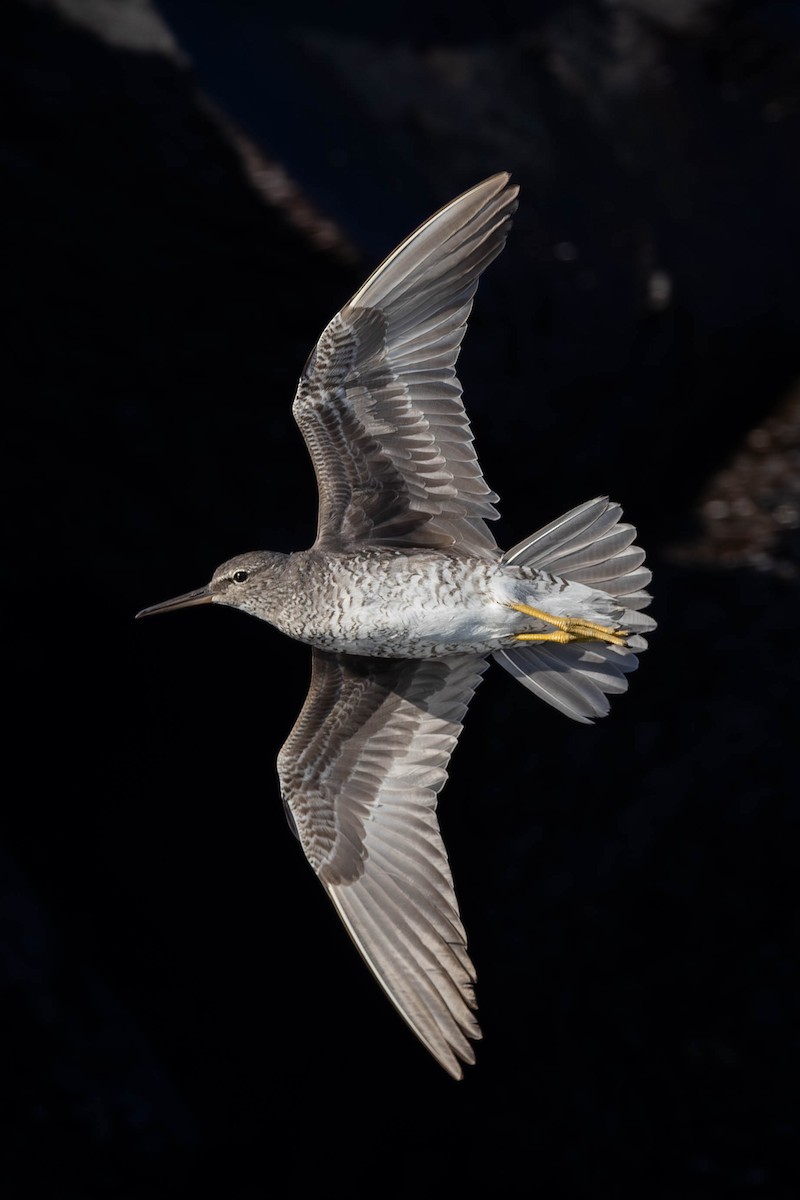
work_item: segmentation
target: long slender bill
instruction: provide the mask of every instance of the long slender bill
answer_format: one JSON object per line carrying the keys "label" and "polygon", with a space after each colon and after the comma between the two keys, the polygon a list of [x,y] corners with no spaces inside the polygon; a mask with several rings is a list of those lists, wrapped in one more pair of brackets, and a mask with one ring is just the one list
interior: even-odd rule
{"label": "long slender bill", "polygon": [[208,603],[212,602],[213,596],[208,585],[177,597],[146,608],[136,614],[136,619],[147,616]]}

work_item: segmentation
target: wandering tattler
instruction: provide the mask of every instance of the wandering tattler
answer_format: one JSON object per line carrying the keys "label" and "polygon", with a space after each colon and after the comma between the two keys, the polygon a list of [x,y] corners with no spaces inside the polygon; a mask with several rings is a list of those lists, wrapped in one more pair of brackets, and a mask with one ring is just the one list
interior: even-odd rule
{"label": "wandering tattler", "polygon": [[608,695],[623,692],[654,621],[644,614],[650,573],[617,504],[596,497],[555,520],[503,554],[486,523],[499,515],[476,458],[455,366],[480,274],[504,247],[519,191],[502,172],[472,188],[436,213],[391,254],[325,328],[302,373],[292,409],[313,460],[319,494],[318,534],[311,549],[291,554],[254,551],[218,566],[208,586],[142,611],[139,616],[213,602],[241,608],[312,647],[312,677],[305,704],[277,759],[280,785],[289,823],[362,956],[404,1019],[439,1063],[456,1079],[474,1058],[472,1041],[482,1036],[475,1016],[474,975],[436,814],[436,803],[467,708],[490,656],[539,697],[576,721],[589,722],[609,711]]}

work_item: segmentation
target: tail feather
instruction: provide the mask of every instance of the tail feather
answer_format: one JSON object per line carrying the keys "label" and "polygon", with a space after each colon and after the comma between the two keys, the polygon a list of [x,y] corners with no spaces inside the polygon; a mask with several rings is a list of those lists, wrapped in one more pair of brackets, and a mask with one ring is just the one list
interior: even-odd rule
{"label": "tail feather", "polygon": [[565,645],[535,646],[527,644],[495,652],[494,658],[520,682],[532,692],[570,718],[583,723],[590,723],[608,713],[610,705],[606,695],[623,693],[627,688],[626,674],[637,667],[636,655],[614,646],[597,643],[573,643]]}
{"label": "tail feather", "polygon": [[588,723],[610,711],[607,696],[627,690],[627,675],[638,666],[637,654],[648,647],[643,634],[655,628],[655,621],[641,611],[650,603],[651,597],[645,590],[652,575],[643,565],[645,553],[634,544],[636,528],[621,521],[622,507],[601,496],[575,508],[513,547],[503,557],[503,562],[539,570],[569,581],[581,583],[614,598],[619,604],[619,627],[631,632],[625,647],[598,642],[548,643],[524,643],[497,651],[493,657],[526,687],[555,708],[575,720]]}
{"label": "tail feather", "polygon": [[504,554],[503,561],[558,573],[553,567],[561,554],[573,552],[590,545],[616,524],[621,516],[621,507],[603,496],[584,503],[545,526],[519,543]]}
{"label": "tail feather", "polygon": [[[603,590],[613,596],[624,596],[624,601],[627,607],[634,609],[639,609],[647,607],[653,598],[644,590],[651,582],[652,574],[647,567],[642,567],[617,580],[607,580],[603,582]],[[628,591],[628,588],[635,588],[635,591]]]}

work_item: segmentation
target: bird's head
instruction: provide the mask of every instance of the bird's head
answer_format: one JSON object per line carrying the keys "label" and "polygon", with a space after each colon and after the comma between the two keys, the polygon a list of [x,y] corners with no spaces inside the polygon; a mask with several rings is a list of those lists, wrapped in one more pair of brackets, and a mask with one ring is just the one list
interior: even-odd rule
{"label": "bird's head", "polygon": [[272,590],[283,569],[287,558],[286,554],[263,551],[255,551],[236,556],[219,566],[214,572],[209,584],[193,591],[144,609],[137,614],[137,618],[208,603],[220,603],[262,616],[266,598]]}

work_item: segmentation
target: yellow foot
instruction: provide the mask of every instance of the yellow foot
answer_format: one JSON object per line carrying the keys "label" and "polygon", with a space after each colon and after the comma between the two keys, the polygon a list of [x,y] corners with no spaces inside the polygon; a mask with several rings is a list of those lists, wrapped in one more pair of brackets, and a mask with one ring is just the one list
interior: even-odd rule
{"label": "yellow foot", "polygon": [[548,641],[560,644],[566,644],[577,641],[601,641],[619,646],[625,646],[630,631],[618,630],[579,618],[559,617],[523,604],[511,604],[512,608],[524,614],[546,622],[554,626],[554,630],[540,633],[521,633],[516,635],[518,641]]}

